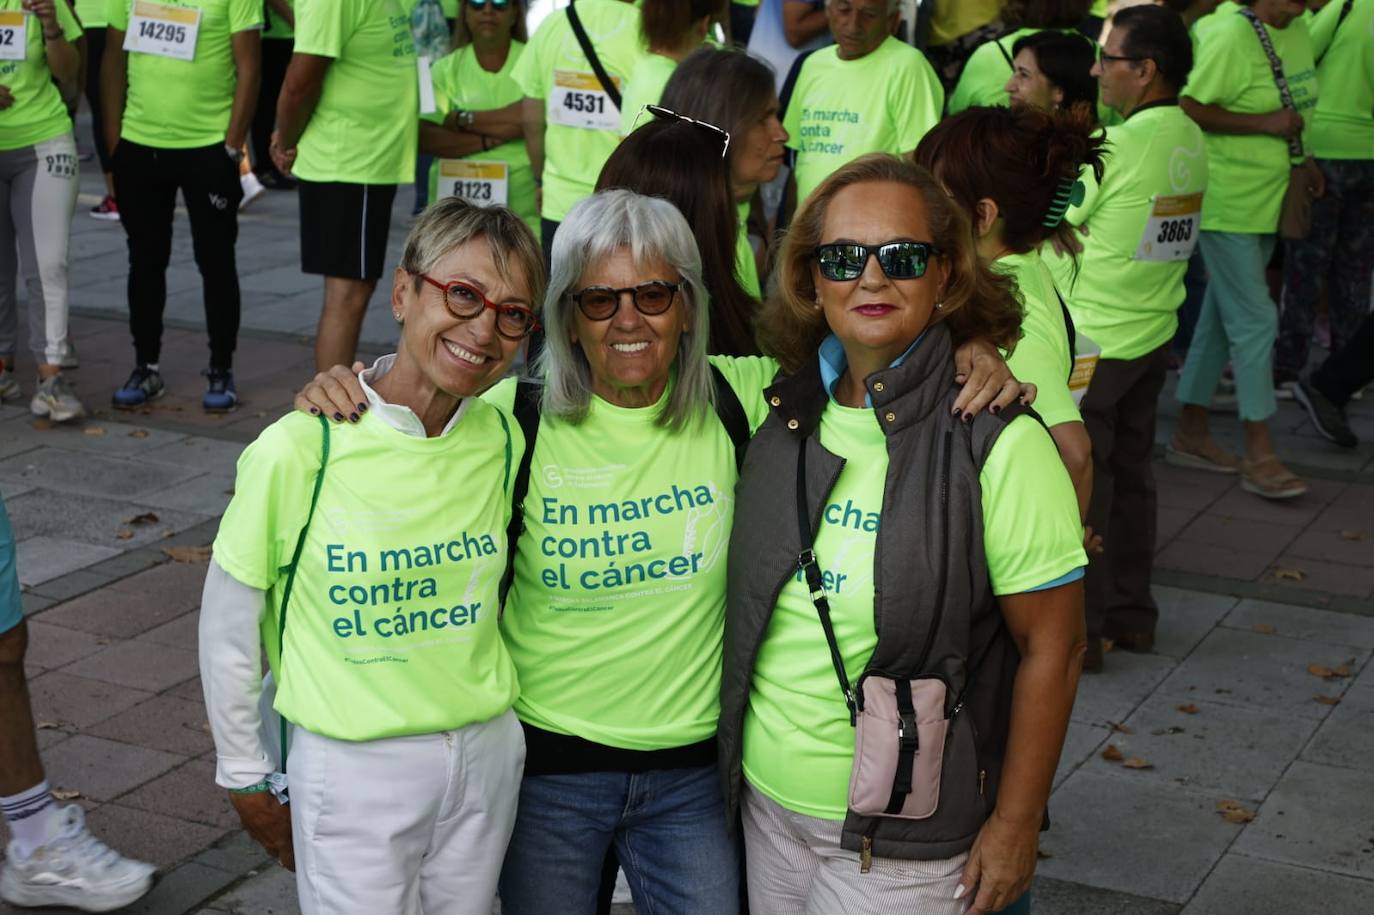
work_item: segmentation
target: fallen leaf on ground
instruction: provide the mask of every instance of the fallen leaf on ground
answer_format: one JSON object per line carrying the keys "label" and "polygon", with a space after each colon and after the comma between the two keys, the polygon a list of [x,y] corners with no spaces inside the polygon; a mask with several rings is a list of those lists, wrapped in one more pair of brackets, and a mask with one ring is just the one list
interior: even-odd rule
{"label": "fallen leaf on ground", "polygon": [[1216,810],[1224,818],[1230,822],[1240,824],[1249,823],[1255,819],[1256,813],[1237,801],[1233,800],[1223,800],[1216,803]]}
{"label": "fallen leaf on ground", "polygon": [[1363,531],[1353,530],[1340,530],[1340,536],[1344,539],[1350,541],[1361,541],[1366,539],[1366,535]]}
{"label": "fallen leaf on ground", "polygon": [[1108,720],[1107,723],[1111,731],[1128,735],[1135,734],[1134,729],[1121,723]]}
{"label": "fallen leaf on ground", "polygon": [[1336,679],[1347,678],[1351,676],[1350,662],[1349,661],[1336,667],[1331,667],[1326,665],[1314,663],[1308,665],[1307,669],[1309,673],[1320,678],[1329,680]]}
{"label": "fallen leaf on ground", "polygon": [[81,797],[81,792],[75,789],[53,788],[50,793],[55,800],[69,800]]}
{"label": "fallen leaf on ground", "polygon": [[1114,745],[1109,744],[1101,753],[1102,759],[1111,762],[1116,762],[1120,761],[1124,758],[1122,752]]}
{"label": "fallen leaf on ground", "polygon": [[1275,580],[1287,580],[1300,582],[1305,579],[1306,574],[1302,569],[1288,568],[1277,568],[1274,573]]}
{"label": "fallen leaf on ground", "polygon": [[128,437],[139,439],[146,439],[149,435],[149,431],[142,429],[133,429],[128,433]]}
{"label": "fallen leaf on ground", "polygon": [[1124,760],[1122,763],[1122,768],[1145,770],[1154,768],[1153,764],[1139,757],[1132,757]]}
{"label": "fallen leaf on ground", "polygon": [[120,530],[115,535],[115,539],[123,541],[128,540],[133,538],[134,532],[127,530]]}
{"label": "fallen leaf on ground", "polygon": [[178,546],[166,547],[162,549],[163,553],[175,561],[180,562],[195,563],[208,561],[211,556],[212,549],[210,545],[201,546]]}
{"label": "fallen leaf on ground", "polygon": [[56,729],[60,726],[55,722],[44,720],[38,720],[35,725],[35,730]]}
{"label": "fallen leaf on ground", "polygon": [[98,426],[87,426],[82,429],[84,435],[91,436],[102,436],[106,434],[106,430],[102,427]]}
{"label": "fallen leaf on ground", "polygon": [[1319,694],[1314,696],[1315,701],[1322,704],[1332,706],[1338,705],[1342,701],[1340,697]]}
{"label": "fallen leaf on ground", "polygon": [[1270,635],[1275,634],[1277,630],[1274,625],[1266,623],[1257,623],[1252,626],[1252,630],[1260,634]]}
{"label": "fallen leaf on ground", "polygon": [[145,512],[125,519],[123,523],[132,525],[151,524],[156,524],[159,520],[159,516],[154,512]]}
{"label": "fallen leaf on ground", "polygon": [[1191,703],[1176,706],[1176,710],[1183,713],[1193,715],[1199,713],[1199,707]]}
{"label": "fallen leaf on ground", "polygon": [[31,427],[36,430],[41,431],[50,430],[53,425],[52,421],[46,418],[36,418],[31,423]]}

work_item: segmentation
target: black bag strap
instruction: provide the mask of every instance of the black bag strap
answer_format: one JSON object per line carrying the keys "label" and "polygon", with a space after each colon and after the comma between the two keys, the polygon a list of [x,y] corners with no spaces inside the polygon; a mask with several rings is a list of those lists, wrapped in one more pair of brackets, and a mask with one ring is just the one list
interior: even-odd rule
{"label": "black bag strap", "polygon": [[742,469],[744,457],[750,438],[750,434],[748,418],[736,393],[718,367],[711,363],[710,368],[715,398],[715,411],[720,422],[725,429],[734,447],[736,467],[737,471]]}
{"label": "black bag strap", "polygon": [[513,408],[513,414],[524,435],[525,448],[519,464],[511,491],[511,516],[507,531],[507,566],[501,582],[499,594],[503,606],[514,576],[514,561],[518,539],[523,529],[524,510],[523,505],[528,489],[532,460],[540,422],[540,385],[530,381],[518,381]]}
{"label": "black bag strap", "polygon": [[[784,80],[779,96],[779,112],[778,117],[780,122],[785,121],[790,103],[801,71],[807,59],[815,52],[816,48],[799,54],[794,60]],[[789,168],[795,168],[796,151],[790,148],[784,148],[785,162]]]}
{"label": "black bag strap", "polygon": [[[278,643],[279,661],[284,648],[284,633],[286,626],[289,602],[293,587],[296,573],[307,535],[317,504],[329,457],[331,436],[328,420],[322,415],[318,417],[321,428],[321,455],[320,466],[315,476],[314,484],[306,520],[299,534],[288,570],[281,603],[278,614]],[[280,726],[281,765],[283,774],[286,770],[287,750],[287,720],[282,716]]]}
{"label": "black bag strap", "polygon": [[857,717],[857,705],[853,688],[847,675],[832,623],[827,593],[824,586],[820,569],[814,549],[814,535],[811,527],[806,485],[806,454],[808,439],[802,436],[799,444],[797,474],[797,512],[801,546],[797,561],[798,567],[804,575],[811,599],[816,609],[827,641],[832,663],[848,709],[851,726],[855,725]]}
{"label": "black bag strap", "polygon": [[1342,25],[1350,13],[1354,4],[1354,0],[1345,0],[1338,15],[1336,24],[1333,29],[1331,38],[1322,52],[1316,58],[1314,62],[1314,68],[1320,64],[1335,42],[1338,33]]}
{"label": "black bag strap", "polygon": [[[1280,96],[1282,107],[1296,111],[1296,107],[1280,59],[1275,50],[1265,25],[1249,7],[1242,7],[1238,12],[1247,19],[1255,31],[1269,63],[1272,75]],[[1301,159],[1304,155],[1301,136],[1289,138],[1287,142],[1290,156]]]}
{"label": "black bag strap", "polygon": [[993,39],[993,43],[1001,53],[1008,67],[1014,71],[1014,63],[1012,55],[1002,42],[1002,39],[1007,36],[1003,35]]}
{"label": "black bag strap", "polygon": [[1069,357],[1068,378],[1072,378],[1077,353],[1076,340],[1076,327],[1065,300],[1056,287],[1055,292],[1061,307],[1066,330],[1069,350]]}
{"label": "black bag strap", "polygon": [[621,93],[602,65],[576,10],[575,1],[568,4],[568,19],[577,40],[595,75],[617,111],[621,111],[622,101]]}
{"label": "black bag strap", "polygon": [[895,679],[895,694],[899,717],[898,736],[898,757],[892,792],[884,813],[891,815],[899,814],[907,796],[911,793],[915,759],[919,751],[919,739],[910,678]]}

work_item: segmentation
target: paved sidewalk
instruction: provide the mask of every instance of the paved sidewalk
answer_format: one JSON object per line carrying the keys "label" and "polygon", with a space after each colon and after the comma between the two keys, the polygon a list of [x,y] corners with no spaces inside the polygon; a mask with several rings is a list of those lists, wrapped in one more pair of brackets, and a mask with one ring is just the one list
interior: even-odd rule
{"label": "paved sidewalk", "polygon": [[[1343,452],[1315,437],[1294,405],[1285,404],[1275,423],[1280,451],[1313,485],[1309,496],[1277,505],[1240,492],[1234,479],[1157,465],[1161,487],[1158,588],[1163,614],[1157,654],[1108,653],[1106,674],[1084,678],[1056,784],[1036,889],[1036,913],[1291,915],[1321,910],[1374,912],[1374,501],[1374,444]],[[80,315],[73,326],[83,366],[72,375],[95,415],[75,427],[46,428],[17,406],[0,407],[0,488],[15,524],[31,641],[29,666],[40,740],[52,785],[78,794],[95,830],[121,849],[159,864],[160,884],[132,912],[284,913],[296,911],[291,880],[241,834],[223,793],[213,785],[213,754],[196,673],[196,623],[205,552],[233,486],[234,463],[244,444],[289,406],[290,393],[311,374],[310,332],[319,308],[318,283],[295,270],[294,197],[272,193],[245,215],[239,252],[247,305],[236,369],[245,406],[230,416],[208,417],[199,410],[204,339],[184,217],[177,222],[178,256],[164,362],[170,395],[146,411],[118,415],[103,405],[132,365],[127,329],[122,322],[123,238],[120,227],[77,217],[74,272]],[[1374,443],[1374,397],[1351,408],[1356,432]],[[373,353],[387,344],[389,316],[369,324]],[[1238,426],[1233,415],[1215,418],[1222,433]],[[96,185],[87,177],[83,205],[94,204]],[[25,354],[20,377],[30,386]]]}

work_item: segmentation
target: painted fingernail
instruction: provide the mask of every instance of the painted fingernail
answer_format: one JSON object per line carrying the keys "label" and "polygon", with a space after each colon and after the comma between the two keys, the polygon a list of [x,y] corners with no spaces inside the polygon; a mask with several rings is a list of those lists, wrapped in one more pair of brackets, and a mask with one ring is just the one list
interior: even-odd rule
{"label": "painted fingernail", "polygon": [[964,413],[962,417],[963,422],[967,424],[972,422],[973,415],[969,413]]}
{"label": "painted fingernail", "polygon": [[368,405],[364,402],[360,402],[358,405],[358,411],[360,414],[366,412]]}
{"label": "painted fingernail", "polygon": [[320,410],[316,407],[311,406],[310,413],[316,416],[320,415]]}
{"label": "painted fingernail", "polygon": [[952,415],[957,418],[961,416],[961,410],[957,407],[952,410]]}
{"label": "painted fingernail", "polygon": [[993,405],[990,409],[993,414],[999,413],[1002,407],[998,405]]}
{"label": "painted fingernail", "polygon": [[359,421],[359,417],[358,413],[354,412],[349,415],[350,422],[355,423]]}
{"label": "painted fingernail", "polygon": [[336,411],[333,416],[333,417],[336,422],[342,422],[344,418],[342,414]]}
{"label": "painted fingernail", "polygon": [[957,887],[953,897],[955,900],[959,900],[967,893],[967,889],[961,882]]}

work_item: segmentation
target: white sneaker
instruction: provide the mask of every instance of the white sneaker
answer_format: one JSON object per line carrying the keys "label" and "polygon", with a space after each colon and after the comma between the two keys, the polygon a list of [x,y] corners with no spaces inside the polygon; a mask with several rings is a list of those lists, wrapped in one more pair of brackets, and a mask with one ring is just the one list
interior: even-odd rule
{"label": "white sneaker", "polygon": [[6,368],[0,368],[0,403],[10,400],[17,399],[22,396],[22,392],[13,370]]}
{"label": "white sneaker", "polygon": [[5,869],[0,875],[0,899],[17,906],[69,906],[90,912],[106,912],[127,906],[144,895],[151,888],[156,868],[151,864],[124,857],[94,837],[86,828],[83,809],[76,805],[68,805],[58,812],[63,824],[58,836],[26,857],[19,856],[14,841],[9,844]]}
{"label": "white sneaker", "polygon": [[265,193],[266,189],[255,173],[250,170],[239,177],[243,195],[237,208],[241,211],[246,209],[250,203]]}
{"label": "white sneaker", "polygon": [[1293,401],[1295,398],[1294,393],[1294,389],[1297,385],[1296,381],[1279,382],[1275,387],[1274,393],[1276,400],[1283,401]]}
{"label": "white sneaker", "polygon": [[32,413],[37,416],[50,418],[53,422],[64,422],[83,416],[85,412],[84,407],[63,375],[59,373],[44,380],[40,380],[30,405]]}

